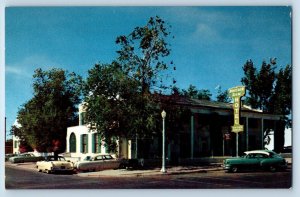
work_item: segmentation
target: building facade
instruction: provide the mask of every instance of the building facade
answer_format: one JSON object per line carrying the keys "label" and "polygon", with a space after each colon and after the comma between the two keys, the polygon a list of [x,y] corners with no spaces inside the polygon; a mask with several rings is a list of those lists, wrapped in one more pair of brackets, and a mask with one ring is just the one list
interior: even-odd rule
{"label": "building facade", "polygon": [[116,152],[109,152],[108,148],[105,145],[105,141],[101,137],[99,133],[95,130],[90,130],[85,122],[84,118],[85,114],[84,103],[79,106],[79,125],[67,128],[66,147],[66,151],[70,156],[76,160],[82,160],[88,156],[93,156],[99,154],[111,154],[117,158],[132,158],[134,157],[131,150],[131,140],[121,139],[116,139],[117,143],[117,147],[118,147]]}
{"label": "building facade", "polygon": [[[237,134],[230,131],[233,124],[233,113],[232,104],[185,98],[182,97],[175,100],[172,105],[187,109],[189,110],[189,117],[185,117],[178,127],[170,129],[170,125],[166,124],[166,151],[169,161],[177,161],[181,159],[194,159],[204,157],[241,155],[244,151],[258,149],[265,149],[266,144],[265,135],[270,129],[274,138],[277,138],[276,131],[281,116],[263,113],[262,111],[252,109],[246,106],[242,106],[240,124],[244,126],[244,131]],[[108,153],[106,146],[97,131],[89,130],[84,121],[84,117],[85,111],[82,104],[79,108],[79,125],[74,127],[67,128],[67,146],[66,150],[71,156],[81,160],[87,156]],[[156,136],[150,139],[117,139],[118,148],[117,152],[111,153],[120,158],[144,158],[148,159],[161,157],[162,143],[161,131],[158,131]],[[236,136],[239,135],[237,143]],[[169,114],[167,110],[167,119]]]}

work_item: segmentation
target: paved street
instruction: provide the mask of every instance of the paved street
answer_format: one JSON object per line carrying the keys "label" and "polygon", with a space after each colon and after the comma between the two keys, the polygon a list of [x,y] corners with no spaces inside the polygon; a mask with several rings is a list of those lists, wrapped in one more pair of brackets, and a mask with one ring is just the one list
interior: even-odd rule
{"label": "paved street", "polygon": [[103,175],[91,176],[93,173],[75,174],[71,175],[61,174],[46,174],[37,172],[34,168],[29,168],[6,164],[5,168],[6,178],[6,188],[9,189],[86,189],[151,189],[163,189],[167,188],[172,189],[185,189],[224,188],[291,188],[291,168],[284,172],[278,172],[274,173],[268,172],[248,172],[232,174],[234,173],[226,173],[221,170],[217,170],[207,171],[203,170],[197,171],[191,171],[191,173],[165,174],[166,175],[157,174],[146,176],[141,175],[143,174],[133,174],[133,176],[111,176]]}

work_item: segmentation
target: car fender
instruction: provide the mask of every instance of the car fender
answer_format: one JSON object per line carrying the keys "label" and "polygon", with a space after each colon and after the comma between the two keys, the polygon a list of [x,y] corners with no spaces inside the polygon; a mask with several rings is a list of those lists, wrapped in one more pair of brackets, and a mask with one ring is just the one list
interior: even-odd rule
{"label": "car fender", "polygon": [[275,160],[265,159],[266,160],[262,160],[260,164],[261,166],[261,167],[265,168],[263,167],[267,167],[275,165],[275,166],[278,165],[279,165],[280,161],[279,160]]}

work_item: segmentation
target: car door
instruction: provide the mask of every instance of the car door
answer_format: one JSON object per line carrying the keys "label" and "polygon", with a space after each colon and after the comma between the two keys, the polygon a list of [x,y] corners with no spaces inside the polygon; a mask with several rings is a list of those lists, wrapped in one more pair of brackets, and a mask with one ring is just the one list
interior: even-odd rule
{"label": "car door", "polygon": [[30,154],[25,154],[24,156],[24,160],[23,158],[24,162],[31,162],[32,158],[32,155]]}
{"label": "car door", "polygon": [[104,168],[103,164],[104,166],[104,159],[103,155],[99,155],[97,156],[96,156],[93,162],[94,164],[93,166],[94,170],[99,171],[99,170],[103,170]]}
{"label": "car door", "polygon": [[118,167],[116,167],[117,161],[110,155],[105,155],[104,158],[105,156],[104,164],[105,162],[104,168],[107,169],[114,169]]}
{"label": "car door", "polygon": [[254,167],[253,165],[254,169],[260,169],[261,167],[261,163],[266,157],[266,155],[264,154],[258,153],[255,155],[256,161]]}
{"label": "car door", "polygon": [[245,165],[244,163],[244,168],[249,170],[250,168],[250,170],[258,168],[256,167],[259,166],[260,162],[256,153],[251,153],[247,155],[247,159]]}

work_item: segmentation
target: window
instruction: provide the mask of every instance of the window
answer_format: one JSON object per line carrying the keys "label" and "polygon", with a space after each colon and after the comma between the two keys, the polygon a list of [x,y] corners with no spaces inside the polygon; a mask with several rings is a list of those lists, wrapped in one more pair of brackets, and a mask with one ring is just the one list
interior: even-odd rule
{"label": "window", "polygon": [[93,133],[93,145],[94,143],[93,152],[96,153],[101,153],[101,135],[99,133],[95,133],[94,135]]}
{"label": "window", "polygon": [[82,136],[81,134],[81,153],[87,153],[88,151],[88,135],[87,134],[83,134]]}
{"label": "window", "polygon": [[110,155],[106,155],[104,156],[106,160],[110,160],[114,158]]}
{"label": "window", "polygon": [[105,158],[101,155],[99,156],[98,156],[94,159],[97,160],[103,160]]}
{"label": "window", "polygon": [[69,141],[69,149],[71,153],[75,153],[76,151],[76,137],[74,133],[71,133]]}

